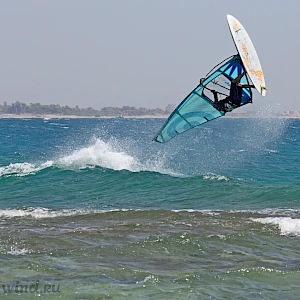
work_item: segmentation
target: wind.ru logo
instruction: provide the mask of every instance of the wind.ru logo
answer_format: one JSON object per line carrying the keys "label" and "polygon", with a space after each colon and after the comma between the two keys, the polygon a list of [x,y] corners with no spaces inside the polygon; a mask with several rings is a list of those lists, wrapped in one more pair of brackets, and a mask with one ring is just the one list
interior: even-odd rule
{"label": "wind.ru logo", "polygon": [[2,284],[2,287],[4,294],[18,293],[16,294],[29,293],[40,294],[45,293],[43,294],[50,293],[60,293],[60,285],[50,284],[40,284],[39,280],[34,283],[30,284],[22,284],[21,285],[19,281],[15,281],[17,282],[13,284]]}

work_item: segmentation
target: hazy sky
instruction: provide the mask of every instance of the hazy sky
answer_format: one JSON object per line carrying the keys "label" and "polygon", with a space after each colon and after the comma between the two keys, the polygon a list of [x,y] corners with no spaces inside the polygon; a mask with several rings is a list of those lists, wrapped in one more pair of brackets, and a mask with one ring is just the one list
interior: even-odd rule
{"label": "hazy sky", "polygon": [[90,106],[99,109],[105,106],[131,106],[151,108],[165,108],[167,104],[178,104],[198,83],[199,78],[205,75],[216,64],[236,52],[227,23],[226,15],[230,14],[236,17],[246,29],[256,47],[265,76],[268,92],[266,97],[261,97],[258,92],[253,91],[255,103],[279,103],[283,109],[300,109],[300,100],[298,96],[299,56],[300,2],[295,0],[253,0],[249,2],[232,0],[63,0],[0,0],[1,63],[0,78],[0,102],[6,101],[10,103],[18,101],[28,104],[38,102],[45,104],[55,104],[84,107]]}

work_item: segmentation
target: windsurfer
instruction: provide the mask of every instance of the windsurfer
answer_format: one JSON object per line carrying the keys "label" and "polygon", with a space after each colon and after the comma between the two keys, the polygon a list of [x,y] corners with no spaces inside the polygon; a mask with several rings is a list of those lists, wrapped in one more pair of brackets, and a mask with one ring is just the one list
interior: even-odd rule
{"label": "windsurfer", "polygon": [[231,81],[230,91],[229,96],[228,95],[225,99],[219,100],[218,99],[218,92],[214,90],[212,90],[212,92],[214,96],[214,107],[225,112],[231,111],[231,110],[240,106],[241,106],[242,98],[242,89],[245,88],[255,88],[255,86],[253,85],[246,84],[240,83],[241,78],[245,75],[245,71]]}

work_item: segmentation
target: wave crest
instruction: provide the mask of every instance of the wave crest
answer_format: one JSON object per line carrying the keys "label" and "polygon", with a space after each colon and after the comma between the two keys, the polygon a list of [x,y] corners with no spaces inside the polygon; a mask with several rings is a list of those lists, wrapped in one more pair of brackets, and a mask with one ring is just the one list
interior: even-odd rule
{"label": "wave crest", "polygon": [[37,164],[27,163],[26,162],[22,163],[14,163],[7,165],[9,166],[0,167],[0,177],[20,176],[25,176],[30,174],[34,174],[38,172],[43,169],[47,168],[53,165],[53,161],[48,161],[46,162],[41,164]]}
{"label": "wave crest", "polygon": [[268,217],[264,218],[257,218],[252,220],[264,224],[269,224],[276,225],[280,228],[281,235],[285,235],[300,236],[300,219],[296,219],[289,217]]}
{"label": "wave crest", "polygon": [[[123,170],[127,170],[131,172],[138,172],[147,171],[170,175],[171,176],[183,176],[175,172],[165,166],[166,159],[165,155],[157,154],[153,157],[143,157],[139,158],[139,155],[134,153],[134,150],[129,151],[130,147],[129,145],[124,146],[123,143],[113,140],[105,142],[97,138],[93,143],[76,150],[70,150],[57,158],[43,163],[30,163],[26,162],[20,163],[13,163],[7,166],[0,167],[0,177],[19,176],[24,176],[36,173],[44,169],[51,167],[55,167],[66,170],[76,170],[99,167],[118,171]],[[129,152],[133,152],[133,154],[129,154]]]}
{"label": "wave crest", "polygon": [[124,152],[114,150],[109,143],[106,143],[100,140],[96,140],[95,144],[80,149],[75,151],[71,154],[63,157],[59,159],[56,163],[59,167],[66,168],[77,168],[81,169],[93,166],[98,166],[111,169],[118,170],[126,169],[127,170],[132,170],[134,165],[135,165],[136,161],[133,157],[129,155]]}

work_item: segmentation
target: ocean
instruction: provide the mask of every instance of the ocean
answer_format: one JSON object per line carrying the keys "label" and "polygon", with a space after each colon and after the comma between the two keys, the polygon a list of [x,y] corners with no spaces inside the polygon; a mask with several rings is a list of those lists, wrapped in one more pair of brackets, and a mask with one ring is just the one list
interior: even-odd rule
{"label": "ocean", "polygon": [[151,141],[165,120],[135,118],[53,119],[34,118],[30,119],[0,119],[0,252],[1,266],[0,299],[128,299],[300,299],[300,120],[277,118],[221,118],[179,135],[164,145]]}

